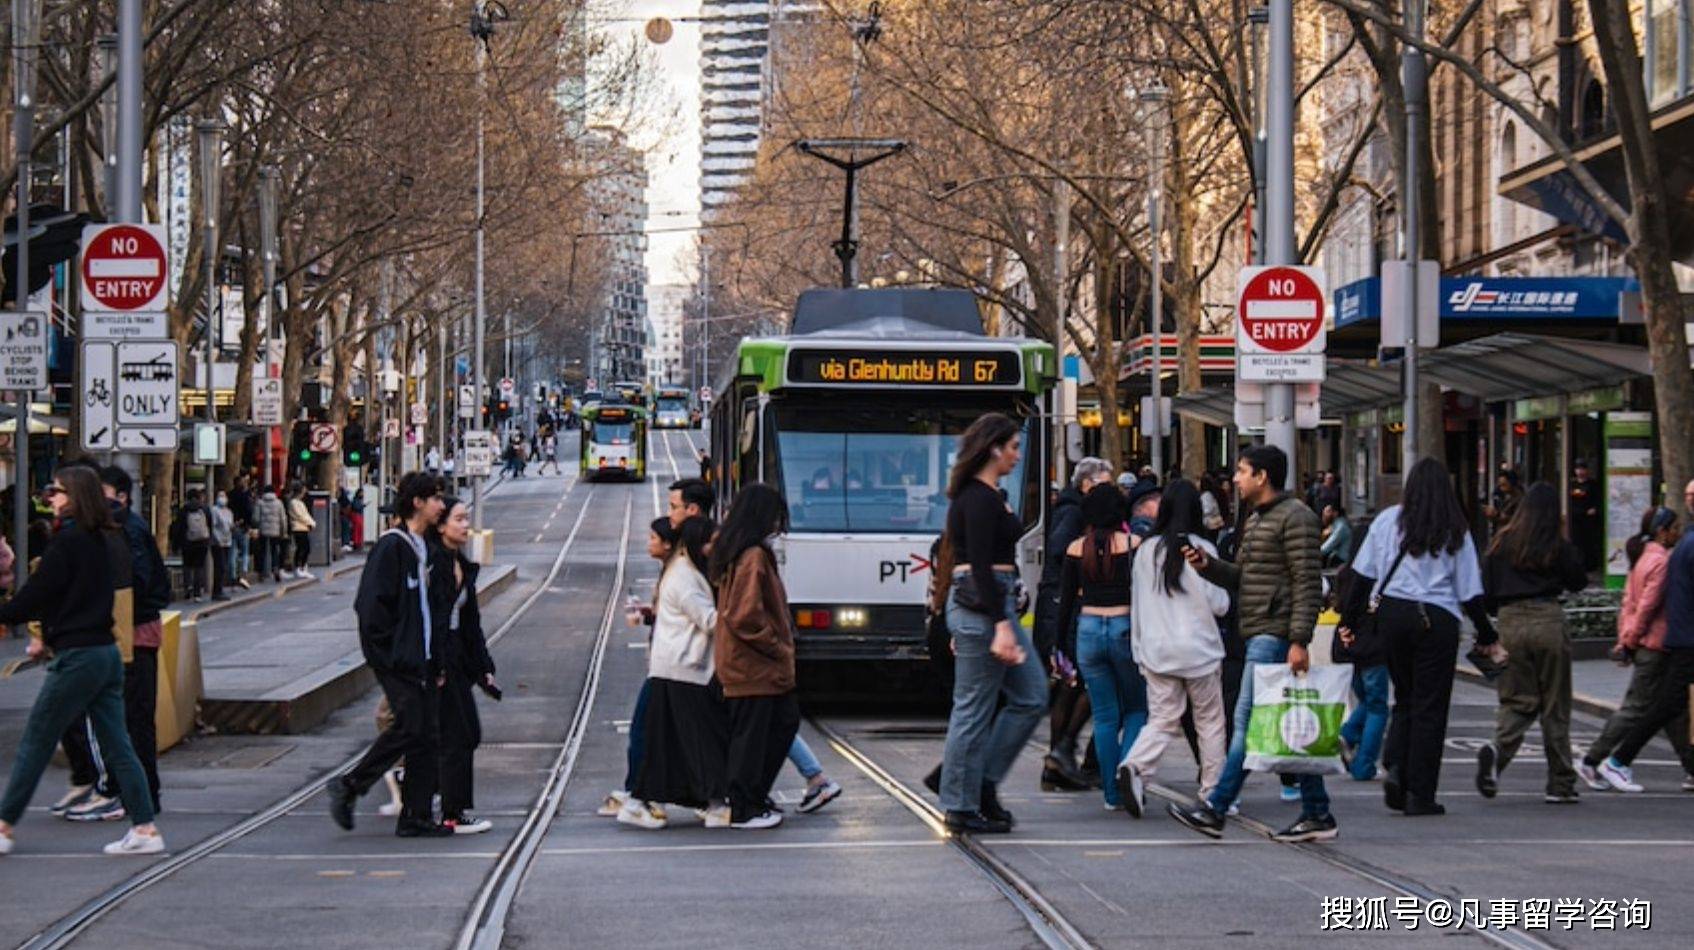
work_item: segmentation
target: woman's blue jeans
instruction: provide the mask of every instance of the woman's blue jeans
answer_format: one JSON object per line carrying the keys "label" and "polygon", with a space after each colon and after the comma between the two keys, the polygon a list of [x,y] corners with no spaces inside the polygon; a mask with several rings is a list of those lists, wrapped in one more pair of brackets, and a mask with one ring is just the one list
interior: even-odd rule
{"label": "woman's blue jeans", "polygon": [[1375,777],[1389,718],[1389,672],[1386,664],[1353,668],[1352,690],[1359,701],[1343,724],[1341,730],[1341,739],[1354,750],[1350,771],[1354,780],[1369,781]]}
{"label": "woman's blue jeans", "polygon": [[[1047,710],[1047,684],[1041,661],[1029,633],[1019,623],[1012,624],[1025,658],[1018,666],[1007,666],[990,654],[998,618],[960,606],[955,585],[946,607],[946,621],[955,646],[955,686],[943,757],[941,804],[946,811],[976,812],[980,807],[981,784],[1001,782]],[[1012,572],[995,572],[1004,594],[1006,616],[1016,616]],[[1003,691],[1006,702],[996,715],[996,702]]]}
{"label": "woman's blue jeans", "polygon": [[1116,786],[1116,767],[1147,721],[1146,686],[1132,655],[1129,616],[1099,616],[1084,614],[1077,619],[1077,665],[1090,699],[1094,724],[1093,740],[1101,768],[1104,797],[1107,804],[1115,807],[1122,804],[1121,792]]}

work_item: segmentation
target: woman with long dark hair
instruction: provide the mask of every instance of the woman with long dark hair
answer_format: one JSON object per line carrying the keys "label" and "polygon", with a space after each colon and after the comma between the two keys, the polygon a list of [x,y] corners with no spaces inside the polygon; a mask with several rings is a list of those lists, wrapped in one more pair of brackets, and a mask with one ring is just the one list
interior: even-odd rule
{"label": "woman with long dark hair", "polygon": [[1146,685],[1136,666],[1131,647],[1130,584],[1131,542],[1123,521],[1124,508],[1121,494],[1113,485],[1098,485],[1090,490],[1082,502],[1083,533],[1065,549],[1060,585],[1059,617],[1070,617],[1078,601],[1082,604],[1075,625],[1061,631],[1063,653],[1075,659],[1088,694],[1094,722],[1093,740],[1103,774],[1102,788],[1107,808],[1115,810],[1125,807],[1124,789],[1119,786],[1112,766],[1119,760],[1125,748],[1134,743],[1148,716]]}
{"label": "woman with long dark hair", "polygon": [[[645,732],[646,712],[652,692],[651,677],[642,679],[631,716],[626,746],[626,772],[622,785],[607,795],[596,812],[599,817],[618,817],[630,799],[629,789],[634,786],[645,751]],[[677,549],[681,520],[663,516],[653,520],[650,524],[647,546],[648,555],[662,566],[668,564]],[[626,621],[632,627],[644,622],[650,629],[654,624],[658,590],[655,584],[654,605],[641,604],[633,597],[626,607]],[[644,815],[636,815],[633,823],[644,826],[661,827],[667,819],[662,804],[647,801]]]}
{"label": "woman with long dark hair", "polygon": [[1217,620],[1229,610],[1230,598],[1226,590],[1203,579],[1181,552],[1189,546],[1216,558],[1216,548],[1202,536],[1206,524],[1201,492],[1190,482],[1178,478],[1165,488],[1152,534],[1139,546],[1134,558],[1131,625],[1133,658],[1146,682],[1147,722],[1117,768],[1117,785],[1129,812],[1138,819],[1143,814],[1145,779],[1153,774],[1168,743],[1180,735],[1184,711],[1192,708],[1201,767],[1199,797],[1206,799],[1216,786],[1228,750],[1222,696],[1221,667],[1225,652]]}
{"label": "woman with long dark hair", "polygon": [[665,828],[667,820],[655,817],[642,803],[662,802],[697,808],[709,828],[729,825],[732,812],[723,802],[727,794],[725,767],[730,726],[722,700],[714,692],[713,633],[719,617],[705,572],[708,565],[706,551],[715,526],[710,519],[699,515],[685,520],[678,531],[678,541],[662,572],[654,609],[653,635],[649,651],[650,698],[645,710],[645,751],[630,790],[629,801],[617,817],[621,822],[647,828]]}
{"label": "woman with long dark hair", "polygon": [[118,578],[126,585],[132,555],[114,523],[95,470],[78,465],[59,468],[44,493],[59,523],[35,571],[12,599],[0,606],[0,626],[40,620],[43,636],[27,646],[31,658],[51,654],[43,684],[29,713],[0,807],[0,855],[13,849],[13,826],[22,816],[58,741],[72,722],[84,714],[92,725],[110,776],[115,779],[132,828],[123,838],[104,847],[105,854],[157,854],[165,847],[155,823],[151,788],[127,732],[123,699],[123,660],[114,637],[113,610]]}
{"label": "woman with long dark hair", "polygon": [[458,834],[475,834],[491,830],[492,823],[470,813],[474,805],[474,754],[482,735],[473,687],[498,697],[494,665],[482,628],[476,583],[480,566],[465,555],[472,526],[468,506],[451,496],[443,498],[444,514],[432,535],[428,586],[432,627],[444,677],[439,698],[440,740],[440,786],[443,822]]}
{"label": "woman with long dark hair", "polygon": [[[1682,536],[1682,526],[1675,510],[1657,505],[1644,513],[1639,532],[1625,543],[1630,567],[1617,624],[1617,641],[1612,652],[1615,661],[1633,669],[1621,706],[1613,713],[1575,768],[1592,790],[1643,791],[1643,787],[1635,782],[1631,770],[1611,756],[1626,734],[1643,719],[1665,675],[1668,616],[1665,608],[1670,554]],[[1690,747],[1687,712],[1662,729],[1688,776],[1694,776],[1694,752]],[[1683,790],[1694,790],[1694,777],[1684,778]]]}
{"label": "woman with long dark hair", "polygon": [[1499,705],[1493,742],[1478,749],[1476,786],[1484,798],[1496,795],[1499,775],[1513,759],[1530,725],[1539,721],[1548,768],[1544,800],[1550,804],[1574,804],[1578,801],[1569,730],[1572,701],[1570,641],[1560,594],[1585,588],[1587,579],[1582,552],[1563,535],[1559,493],[1550,483],[1536,482],[1524,494],[1514,514],[1492,541],[1483,570],[1488,607],[1498,615],[1501,643],[1509,657],[1498,683]]}
{"label": "woman with long dark hair", "polygon": [[728,711],[730,730],[726,762],[731,828],[773,828],[783,819],[767,796],[798,731],[800,715],[795,695],[794,633],[786,593],[767,539],[787,529],[788,509],[778,491],[760,482],[741,488],[711,549],[708,574],[718,590],[718,610],[712,654]]}
{"label": "woman with long dark hair", "polygon": [[[1477,644],[1488,647],[1496,638],[1482,604],[1483,588],[1478,556],[1449,474],[1440,462],[1427,457],[1413,466],[1406,478],[1401,504],[1385,508],[1375,519],[1352,564],[1358,577],[1344,610],[1340,639],[1353,655],[1367,710],[1364,734],[1354,748],[1353,765],[1376,771],[1371,730],[1382,728],[1368,713],[1386,705],[1387,679],[1392,679],[1395,699],[1384,751],[1384,799],[1388,807],[1411,816],[1444,814],[1445,808],[1435,800],[1457,654],[1461,610],[1471,617],[1478,630]],[[1367,614],[1375,614],[1371,636],[1362,638]]]}
{"label": "woman with long dark hair", "polygon": [[[948,487],[949,505],[946,528],[958,557],[945,614],[955,651],[955,686],[943,758],[940,797],[948,828],[957,831],[1004,833],[1012,828],[1014,817],[1000,805],[996,791],[1047,708],[1046,680],[1033,641],[1021,625],[1017,609],[1019,586],[1015,550],[1023,525],[999,493],[999,481],[1017,470],[1021,455],[1020,426],[1004,414],[988,413],[975,420],[960,437]],[[1006,702],[997,713],[995,706],[1003,692]]]}

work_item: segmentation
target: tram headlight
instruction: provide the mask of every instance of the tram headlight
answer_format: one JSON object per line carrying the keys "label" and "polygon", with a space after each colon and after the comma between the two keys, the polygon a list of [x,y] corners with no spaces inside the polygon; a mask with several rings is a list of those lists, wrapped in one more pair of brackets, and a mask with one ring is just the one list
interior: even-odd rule
{"label": "tram headlight", "polygon": [[868,622],[868,612],[865,608],[847,607],[835,610],[834,618],[837,626],[841,628],[864,628]]}

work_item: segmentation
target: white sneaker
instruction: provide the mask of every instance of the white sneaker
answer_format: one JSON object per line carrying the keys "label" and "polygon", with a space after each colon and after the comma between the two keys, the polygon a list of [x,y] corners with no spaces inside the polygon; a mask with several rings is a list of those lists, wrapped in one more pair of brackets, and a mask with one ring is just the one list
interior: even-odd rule
{"label": "white sneaker", "polygon": [[50,815],[62,816],[71,809],[83,804],[94,794],[94,785],[72,785],[62,797],[49,808]]}
{"label": "white sneaker", "polygon": [[[1138,819],[1143,816],[1145,808],[1145,788],[1143,779],[1139,771],[1128,764],[1119,766],[1118,775],[1119,792],[1123,799],[1123,804],[1129,814]],[[1127,777],[1127,789],[1124,785]]]}
{"label": "white sneaker", "polygon": [[1595,767],[1579,759],[1575,767],[1578,774],[1591,790],[1600,791],[1610,790],[1611,786],[1603,779]]}
{"label": "white sneaker", "polygon": [[393,768],[384,773],[383,780],[386,787],[390,794],[390,801],[379,806],[379,814],[384,817],[394,817],[400,814],[403,806],[400,783],[401,768]]}
{"label": "white sneaker", "polygon": [[808,787],[798,807],[798,811],[802,813],[811,813],[819,810],[837,798],[842,792],[841,786],[832,780],[825,779],[822,783]]}
{"label": "white sneaker", "polygon": [[663,829],[669,824],[663,812],[650,804],[631,797],[616,815],[617,822],[647,829]]}
{"label": "white sneaker", "polygon": [[14,838],[10,835],[4,834],[0,834],[0,855],[10,854],[14,846]]}
{"label": "white sneaker", "polygon": [[488,831],[493,827],[491,821],[468,814],[465,814],[456,819],[446,819],[443,823],[453,828],[455,835],[468,835],[484,833]]}
{"label": "white sneaker", "polygon": [[730,827],[737,829],[765,829],[779,826],[783,820],[782,814],[774,811],[767,811],[741,822],[731,822]]}
{"label": "white sneaker", "polygon": [[616,817],[629,798],[629,792],[622,790],[615,790],[607,795],[597,810],[596,814],[601,817]]}
{"label": "white sneaker", "polygon": [[302,579],[314,579],[315,575],[304,569],[302,569],[296,572],[296,577]]}
{"label": "white sneaker", "polygon": [[111,855],[142,855],[163,853],[166,847],[161,834],[144,835],[132,828],[118,841],[106,845],[103,849],[104,853]]}
{"label": "white sneaker", "polygon": [[68,820],[81,822],[121,820],[127,816],[121,801],[115,798],[109,798],[96,793],[81,805],[70,808],[63,814]]}
{"label": "white sneaker", "polygon": [[1680,786],[1680,790],[1687,792],[1694,792],[1694,776],[1685,776]]}
{"label": "white sneaker", "polygon": [[1638,793],[1644,791],[1644,787],[1634,782],[1627,768],[1617,763],[1611,758],[1607,758],[1598,768],[1599,775],[1603,778],[1609,787],[1619,792]]}
{"label": "white sneaker", "polygon": [[727,804],[722,804],[706,809],[696,809],[695,812],[702,822],[703,826],[707,828],[726,828],[731,826],[731,810]]}

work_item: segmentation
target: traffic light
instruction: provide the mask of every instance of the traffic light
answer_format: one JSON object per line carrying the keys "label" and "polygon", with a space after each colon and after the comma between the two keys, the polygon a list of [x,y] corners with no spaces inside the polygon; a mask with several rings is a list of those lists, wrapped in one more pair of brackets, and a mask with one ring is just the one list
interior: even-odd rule
{"label": "traffic light", "polygon": [[502,421],[510,417],[511,411],[510,401],[504,397],[498,400],[496,409],[497,413],[497,418]]}
{"label": "traffic light", "polygon": [[290,451],[291,457],[301,464],[307,464],[313,461],[316,455],[311,451],[310,438],[310,422],[300,421],[294,424],[291,433]]}
{"label": "traffic light", "polygon": [[343,450],[343,463],[350,467],[360,467],[368,464],[368,451],[362,426],[349,425],[345,432]]}

